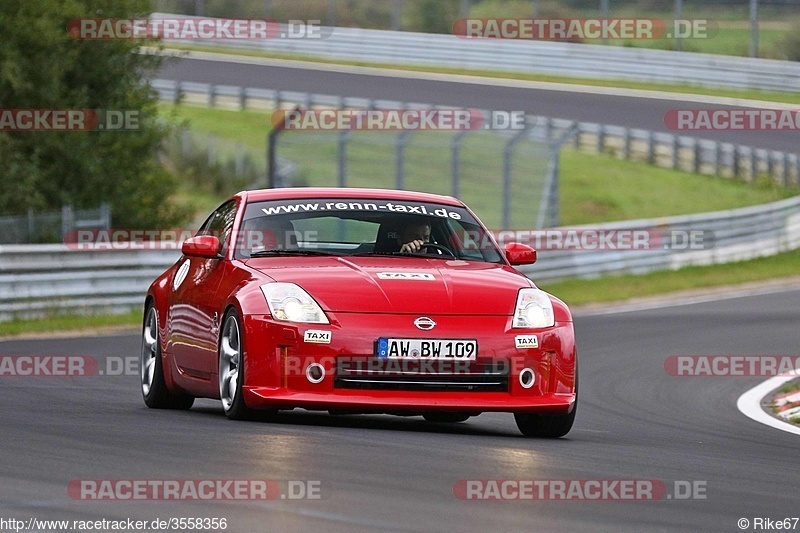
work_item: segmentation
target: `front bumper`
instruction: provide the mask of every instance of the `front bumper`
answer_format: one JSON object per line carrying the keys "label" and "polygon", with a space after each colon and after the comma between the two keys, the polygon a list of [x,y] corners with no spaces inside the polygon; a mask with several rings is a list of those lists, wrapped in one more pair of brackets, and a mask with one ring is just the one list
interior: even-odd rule
{"label": "front bumper", "polygon": [[[364,411],[484,411],[569,413],[576,402],[575,376],[577,364],[572,322],[557,322],[554,327],[538,330],[511,329],[510,316],[430,316],[437,324],[435,330],[424,332],[412,325],[418,315],[384,315],[361,313],[328,313],[331,325],[299,325],[275,321],[268,315],[245,316],[245,372],[243,392],[247,406],[254,408],[287,408],[330,409]],[[477,339],[478,355],[476,361],[379,359],[374,353],[378,337],[457,339]],[[537,335],[538,347],[517,348],[515,338],[519,335]],[[525,387],[519,375],[527,369],[533,372],[535,379]],[[331,333],[323,343],[308,335],[307,331]],[[353,373],[353,367],[365,370]]]}

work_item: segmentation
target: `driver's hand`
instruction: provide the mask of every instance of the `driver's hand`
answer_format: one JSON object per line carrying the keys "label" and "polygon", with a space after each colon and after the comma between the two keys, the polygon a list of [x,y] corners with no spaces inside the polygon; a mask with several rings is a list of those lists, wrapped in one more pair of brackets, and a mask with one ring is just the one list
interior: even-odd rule
{"label": "driver's hand", "polygon": [[425,243],[423,240],[414,240],[402,245],[400,249],[400,253],[416,253],[420,251]]}

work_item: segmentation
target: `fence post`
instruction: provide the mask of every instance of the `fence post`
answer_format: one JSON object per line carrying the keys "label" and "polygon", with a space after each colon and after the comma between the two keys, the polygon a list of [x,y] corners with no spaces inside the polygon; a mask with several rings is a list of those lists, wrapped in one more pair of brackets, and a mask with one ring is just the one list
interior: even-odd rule
{"label": "fence post", "polygon": [[267,141],[267,179],[266,188],[270,189],[275,188],[276,182],[277,167],[276,154],[276,148],[278,137],[283,129],[276,127],[269,133]]}
{"label": "fence post", "polygon": [[544,193],[541,200],[537,217],[536,229],[541,229],[558,225],[559,213],[559,184],[560,164],[559,160],[560,156],[560,146],[551,146],[548,150],[548,158],[547,179]]}
{"label": "fence post", "polygon": [[572,125],[557,139],[549,143],[548,153],[549,155],[548,161],[547,178],[543,194],[541,199],[537,216],[536,227],[538,229],[557,226],[559,223],[559,187],[560,165],[560,150],[569,140],[572,136],[577,134],[578,130],[577,123]]}
{"label": "fence post", "polygon": [[214,108],[216,103],[216,86],[213,84],[209,84],[208,97],[208,105],[210,108]]}
{"label": "fence post", "polygon": [[451,144],[451,196],[458,198],[460,194],[460,159],[461,145],[465,137],[469,134],[469,130],[461,130],[454,135]]}
{"label": "fence post", "polygon": [[177,81],[175,85],[174,102],[175,104],[179,104],[181,102],[182,98],[182,83],[181,81]]}
{"label": "fence post", "polygon": [[598,129],[597,150],[598,154],[603,154],[605,150],[606,138],[605,139],[606,133],[606,126],[601,124]]}
{"label": "fence post", "polygon": [[240,111],[242,111],[246,110],[247,106],[247,89],[244,87],[239,87],[239,105]]}
{"label": "fence post", "polygon": [[33,242],[33,237],[35,230],[35,220],[33,208],[28,208],[27,215],[27,237],[25,242]]}
{"label": "fence post", "polygon": [[413,134],[413,130],[405,130],[407,131],[402,131],[397,135],[396,154],[396,176],[395,174],[396,189],[400,190],[404,190],[405,174],[405,150],[408,138]]}
{"label": "fence post", "polygon": [[740,173],[741,169],[740,164],[740,152],[739,145],[733,145],[732,157],[732,161],[733,179],[740,179]]}
{"label": "fence post", "polygon": [[700,174],[701,165],[702,161],[701,154],[701,145],[700,140],[695,138],[693,146],[693,170],[695,174]]}
{"label": "fence post", "polygon": [[101,223],[103,227],[102,229],[111,229],[111,215],[110,204],[106,202],[102,202],[100,206],[100,215]]}
{"label": "fence post", "polygon": [[73,228],[74,224],[74,213],[71,205],[62,205],[62,238],[65,238],[68,234]]}
{"label": "fence post", "polygon": [[754,148],[750,148],[750,181],[755,182],[757,178],[758,164],[757,157],[757,150]]}
{"label": "fence post", "polygon": [[527,134],[527,122],[526,128],[518,131],[506,144],[503,150],[503,173],[502,196],[502,230],[509,229],[510,225],[510,214],[511,192],[512,179],[511,178],[513,153],[515,145],[523,139]]}
{"label": "fence post", "polygon": [[679,163],[680,141],[678,135],[672,135],[672,169],[679,169]]}
{"label": "fence post", "polygon": [[629,128],[625,128],[624,131],[623,160],[630,160],[631,152],[631,132]]}
{"label": "fence post", "polygon": [[346,130],[339,132],[337,142],[338,146],[337,155],[337,165],[338,187],[342,188],[346,187],[347,175],[346,165],[347,157],[347,146],[349,138],[349,131]]}
{"label": "fence post", "polygon": [[775,159],[773,151],[767,149],[766,153],[767,163],[767,172],[771,181],[775,181]]}
{"label": "fence post", "polygon": [[656,157],[655,150],[655,143],[654,138],[655,132],[649,129],[647,139],[647,161],[650,165],[655,164]]}
{"label": "fence post", "polygon": [[789,187],[790,178],[789,167],[790,165],[789,160],[790,160],[788,152],[783,152],[782,177],[782,183],[783,187]]}
{"label": "fence post", "polygon": [[715,140],[714,145],[714,150],[713,154],[714,160],[714,175],[721,178],[721,143]]}
{"label": "fence post", "polygon": [[794,184],[796,185],[800,185],[800,156],[796,155],[795,153],[794,160]]}
{"label": "fence post", "polygon": [[392,4],[391,23],[391,31],[399,31],[401,26],[403,6],[403,0],[393,0]]}

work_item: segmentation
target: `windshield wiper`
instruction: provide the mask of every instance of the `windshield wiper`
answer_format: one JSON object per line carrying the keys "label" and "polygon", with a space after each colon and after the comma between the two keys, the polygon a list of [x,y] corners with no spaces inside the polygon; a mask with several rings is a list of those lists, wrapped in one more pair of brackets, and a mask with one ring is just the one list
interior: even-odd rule
{"label": "windshield wiper", "polygon": [[360,252],[362,253],[348,254],[344,257],[385,257],[389,256],[396,257],[410,257],[417,258],[440,259],[440,258],[453,259],[451,256],[444,254],[440,255],[415,252]]}
{"label": "windshield wiper", "polygon": [[334,256],[338,257],[341,255],[324,251],[304,249],[275,249],[271,250],[260,250],[250,253],[251,258],[275,256],[288,255],[319,256]]}

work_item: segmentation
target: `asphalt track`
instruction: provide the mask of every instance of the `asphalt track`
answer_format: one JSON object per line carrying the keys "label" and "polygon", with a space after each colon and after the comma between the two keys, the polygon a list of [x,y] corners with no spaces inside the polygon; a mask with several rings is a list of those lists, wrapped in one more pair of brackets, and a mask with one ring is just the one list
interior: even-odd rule
{"label": "asphalt track", "polygon": [[[190,412],[151,411],[142,403],[137,376],[0,378],[3,405],[0,438],[0,518],[99,519],[193,517],[226,517],[231,532],[274,531],[738,531],[737,519],[798,517],[797,458],[800,453],[799,437],[755,423],[736,410],[736,398],[764,378],[685,378],[666,375],[663,360],[674,354],[796,354],[800,343],[800,289],[787,292],[629,313],[576,318],[581,372],[580,406],[575,426],[567,438],[553,441],[525,439],[518,433],[510,414],[485,414],[461,424],[440,427],[416,418],[381,416],[332,416],[299,411],[283,414],[273,421],[233,422],[226,419],[218,402],[199,401]],[[145,501],[119,502],[73,501],[65,489],[72,479],[130,479],[235,479],[320,480],[323,499],[228,502]],[[464,479],[657,479],[672,489],[674,480],[705,481],[707,499],[644,501],[462,501],[453,496],[453,484]],[[139,337],[134,334],[49,340],[11,340],[0,342],[0,355],[91,355],[100,359],[138,355]]]}
{"label": "asphalt track", "polygon": [[[417,102],[473,108],[513,111],[521,110],[531,114],[674,133],[664,125],[664,116],[670,109],[728,109],[730,106],[657,98],[635,98],[627,96],[567,92],[534,88],[510,87],[375,75],[356,74],[311,68],[297,68],[181,58],[167,58],[156,77],[164,79],[346,96]],[[797,153],[800,146],[800,131],[685,131],[682,135],[734,143],[753,147]]]}

